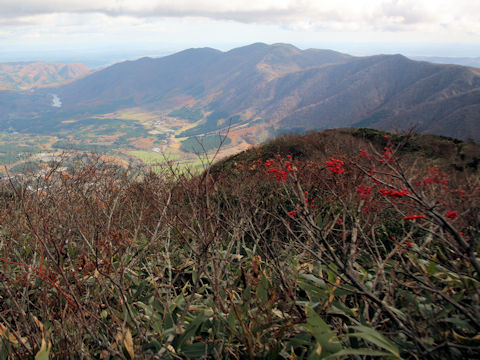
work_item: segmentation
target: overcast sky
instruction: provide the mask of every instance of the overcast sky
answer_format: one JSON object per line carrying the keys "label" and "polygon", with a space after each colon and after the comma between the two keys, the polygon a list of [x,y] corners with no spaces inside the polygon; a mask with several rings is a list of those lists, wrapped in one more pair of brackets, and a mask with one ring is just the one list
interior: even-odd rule
{"label": "overcast sky", "polygon": [[8,61],[33,59],[66,59],[79,60],[96,57],[126,58],[144,55],[158,55],[191,47],[209,46],[224,50],[255,42],[289,42],[301,48],[329,48],[358,55],[381,53],[402,53],[408,55],[467,56],[480,56],[480,0],[217,0],[0,0],[0,61]]}

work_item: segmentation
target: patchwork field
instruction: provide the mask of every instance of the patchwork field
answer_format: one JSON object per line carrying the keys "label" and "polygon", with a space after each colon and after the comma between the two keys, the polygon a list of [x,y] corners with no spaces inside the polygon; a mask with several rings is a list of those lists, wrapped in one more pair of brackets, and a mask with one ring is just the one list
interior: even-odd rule
{"label": "patchwork field", "polygon": [[57,123],[48,134],[35,135],[13,131],[0,132],[0,164],[2,173],[19,173],[46,170],[52,163],[52,159],[62,154],[77,155],[92,153],[111,157],[121,164],[155,168],[167,162],[174,163],[180,168],[201,168],[206,159],[223,157],[247,148],[248,144],[234,130],[226,136],[211,134],[207,136],[184,136],[185,132],[205,122],[202,111],[190,111],[184,108],[167,112],[149,111],[138,108],[134,108],[101,115],[77,117]]}

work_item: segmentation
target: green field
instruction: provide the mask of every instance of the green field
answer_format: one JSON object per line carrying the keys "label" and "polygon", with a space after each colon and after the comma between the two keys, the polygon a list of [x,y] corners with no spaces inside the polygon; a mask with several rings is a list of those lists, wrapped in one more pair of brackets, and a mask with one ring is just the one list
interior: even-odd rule
{"label": "green field", "polygon": [[133,156],[141,160],[143,163],[148,164],[154,164],[177,160],[179,159],[179,154],[169,153],[160,153],[144,151],[129,151],[128,154]]}

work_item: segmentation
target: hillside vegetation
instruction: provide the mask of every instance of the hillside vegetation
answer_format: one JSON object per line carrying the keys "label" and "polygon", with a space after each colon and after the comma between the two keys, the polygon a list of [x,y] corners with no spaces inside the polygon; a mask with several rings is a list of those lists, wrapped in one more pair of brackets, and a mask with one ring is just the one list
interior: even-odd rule
{"label": "hillside vegetation", "polygon": [[0,90],[25,90],[42,87],[51,86],[57,86],[70,80],[84,76],[92,72],[88,67],[82,64],[67,64],[36,62],[26,62],[24,63],[0,63]]}
{"label": "hillside vegetation", "polygon": [[[464,140],[471,138],[478,142],[480,138],[480,128],[478,122],[480,87],[480,69],[454,65],[443,65],[411,60],[401,55],[384,55],[356,57],[329,50],[310,49],[302,50],[288,44],[268,44],[257,43],[224,52],[209,48],[190,49],[160,58],[144,58],[115,64],[61,86],[25,93],[0,91],[0,131],[14,130],[23,133],[52,135],[60,132],[66,121],[76,120],[78,127],[87,119],[97,119],[94,128],[103,126],[102,119],[110,119],[123,113],[144,114],[156,119],[148,124],[139,116],[132,119],[137,123],[165,131],[157,122],[169,117],[181,118],[192,125],[187,131],[176,133],[177,137],[210,135],[230,129],[233,146],[243,150],[246,144],[258,143],[278,132],[300,130],[304,131],[349,127],[368,127],[386,130],[416,128],[418,132],[452,136]],[[57,95],[62,107],[52,106],[52,93]]]}
{"label": "hillside vegetation", "polygon": [[63,172],[60,164],[41,177],[3,182],[0,197],[0,359],[14,358],[185,359],[464,359],[480,357],[480,206],[479,145],[445,138],[359,129],[283,136],[206,168],[199,176],[178,170],[172,162],[159,172],[136,175],[94,158],[84,159],[68,172]]}

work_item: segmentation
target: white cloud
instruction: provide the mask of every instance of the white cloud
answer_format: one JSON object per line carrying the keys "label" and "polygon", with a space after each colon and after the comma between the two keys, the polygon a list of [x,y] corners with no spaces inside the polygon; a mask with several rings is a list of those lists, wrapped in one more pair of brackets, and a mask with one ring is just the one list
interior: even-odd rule
{"label": "white cloud", "polygon": [[461,42],[480,43],[480,1],[474,0],[0,0],[0,46],[32,46],[32,34],[36,34],[36,43],[45,47],[54,45],[54,39],[58,47],[77,41],[89,45],[104,42],[109,46],[113,43],[146,43],[153,44],[178,43],[215,46],[230,42],[245,43],[253,41],[311,43],[342,41],[355,42],[359,41],[398,42]]}
{"label": "white cloud", "polygon": [[0,0],[0,17],[10,19],[18,17],[56,13],[101,13],[111,16],[158,17],[202,17],[220,20],[230,20],[248,23],[269,23],[293,25],[307,22],[319,26],[334,26],[338,28],[340,23],[344,29],[372,28],[379,29],[392,26],[405,27],[421,24],[437,24],[441,21],[452,26],[462,21],[469,24],[480,23],[480,5],[471,0],[438,0],[434,1],[402,0],[258,0],[250,1],[236,0],[89,0]]}

